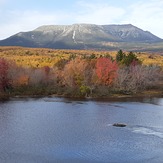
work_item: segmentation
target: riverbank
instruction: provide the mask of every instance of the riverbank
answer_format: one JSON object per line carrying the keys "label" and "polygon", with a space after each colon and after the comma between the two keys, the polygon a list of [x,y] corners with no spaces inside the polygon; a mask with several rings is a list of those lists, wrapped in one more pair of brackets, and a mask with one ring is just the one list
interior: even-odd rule
{"label": "riverbank", "polygon": [[6,101],[10,99],[11,98],[34,98],[51,97],[57,97],[66,98],[70,98],[76,100],[74,99],[92,100],[112,100],[110,101],[118,100],[140,98],[138,99],[145,98],[150,98],[159,97],[163,97],[163,89],[150,89],[152,90],[147,90],[135,93],[128,92],[120,93],[115,92],[111,92],[108,94],[94,94],[86,96],[77,94],[69,94],[62,92],[56,93],[56,92],[51,90],[51,92],[36,91],[36,90],[32,92],[32,91],[27,90],[23,92],[11,92],[10,94],[8,93],[0,93],[0,101]]}
{"label": "riverbank", "polygon": [[1,93],[0,91],[0,101],[5,101],[9,100],[10,96],[6,93]]}

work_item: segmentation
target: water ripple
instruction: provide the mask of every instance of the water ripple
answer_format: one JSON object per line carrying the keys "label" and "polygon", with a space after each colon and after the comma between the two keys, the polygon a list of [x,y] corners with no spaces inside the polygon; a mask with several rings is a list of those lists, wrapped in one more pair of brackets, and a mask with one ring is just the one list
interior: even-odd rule
{"label": "water ripple", "polygon": [[136,126],[138,127],[133,127],[132,130],[134,133],[138,133],[146,135],[151,135],[156,136],[163,139],[163,132],[160,131],[159,132],[157,128],[150,128],[142,126]]}

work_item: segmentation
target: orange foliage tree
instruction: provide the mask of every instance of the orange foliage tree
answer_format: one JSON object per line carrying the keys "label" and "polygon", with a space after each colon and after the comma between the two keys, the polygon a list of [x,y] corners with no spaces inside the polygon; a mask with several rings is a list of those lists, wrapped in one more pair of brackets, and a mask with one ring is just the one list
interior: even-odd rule
{"label": "orange foliage tree", "polygon": [[95,69],[95,65],[96,61],[95,60],[83,59],[79,57],[77,57],[75,58],[70,60],[64,67],[64,69],[57,71],[60,72],[56,74],[58,74],[58,78],[62,86],[67,86],[69,87],[77,90],[80,91],[81,94],[87,96],[88,94],[92,94],[93,89],[94,90],[96,82],[97,77],[96,74]]}
{"label": "orange foliage tree", "polygon": [[113,61],[109,58],[99,58],[97,59],[96,68],[96,72],[99,79],[101,83],[101,84],[108,85],[112,84],[117,75],[118,65],[116,62],[117,61]]}
{"label": "orange foliage tree", "polygon": [[72,60],[68,63],[66,65],[63,71],[63,76],[65,85],[67,85],[71,87],[80,86],[84,83],[84,81],[85,75],[84,75],[86,67],[87,67],[87,62],[85,60],[78,58],[76,58]]}
{"label": "orange foliage tree", "polygon": [[16,85],[20,86],[21,85],[28,85],[29,81],[29,76],[27,75],[23,75],[21,76],[17,79],[17,80],[15,84]]}

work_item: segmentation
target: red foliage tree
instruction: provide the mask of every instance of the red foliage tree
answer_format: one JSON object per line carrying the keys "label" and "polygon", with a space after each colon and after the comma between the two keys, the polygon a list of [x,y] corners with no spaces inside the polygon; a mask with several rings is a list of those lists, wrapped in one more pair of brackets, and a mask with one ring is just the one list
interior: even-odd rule
{"label": "red foliage tree", "polygon": [[5,90],[5,88],[7,88],[9,84],[8,73],[9,66],[7,61],[5,59],[1,58],[0,59],[0,90]]}
{"label": "red foliage tree", "polygon": [[116,62],[117,61],[112,61],[111,59],[107,58],[99,58],[97,59],[96,68],[96,72],[99,79],[101,83],[105,85],[109,85],[112,84],[117,75],[118,66]]}

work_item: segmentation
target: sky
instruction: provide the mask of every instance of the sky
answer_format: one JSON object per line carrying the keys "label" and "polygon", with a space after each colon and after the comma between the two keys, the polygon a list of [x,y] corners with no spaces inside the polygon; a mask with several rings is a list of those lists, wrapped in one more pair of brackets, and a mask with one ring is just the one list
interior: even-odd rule
{"label": "sky", "polygon": [[4,39],[19,32],[24,32],[33,30],[40,26],[45,25],[69,25],[79,23],[85,23],[102,25],[107,24],[131,24],[140,28],[146,31],[149,31],[159,37],[163,39],[163,0],[0,0],[0,40]]}

